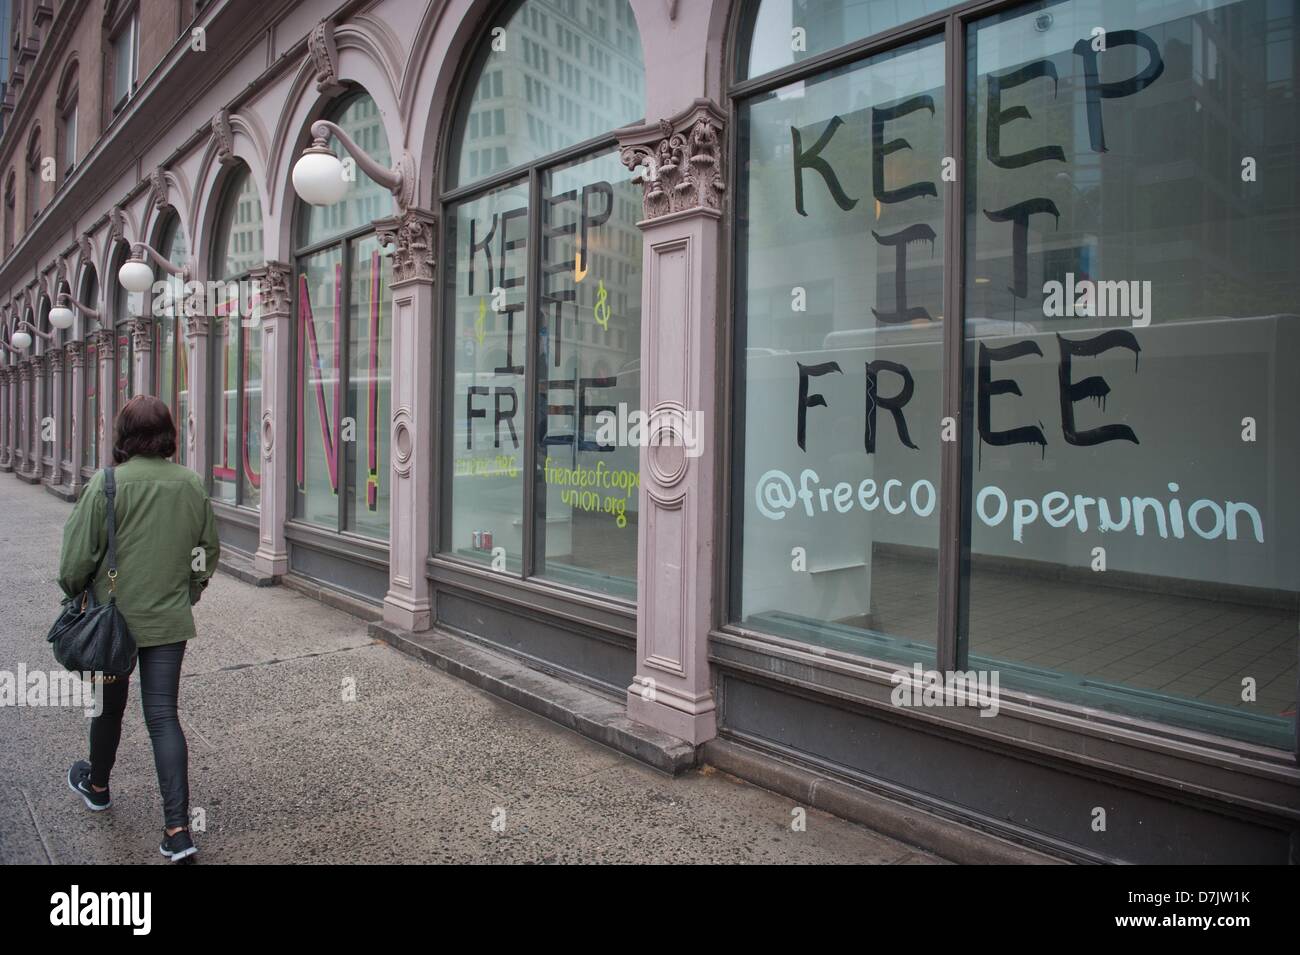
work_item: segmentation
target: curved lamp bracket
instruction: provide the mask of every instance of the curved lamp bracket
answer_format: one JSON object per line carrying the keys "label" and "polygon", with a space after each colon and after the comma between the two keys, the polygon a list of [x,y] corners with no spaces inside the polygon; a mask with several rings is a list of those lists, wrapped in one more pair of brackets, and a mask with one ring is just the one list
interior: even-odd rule
{"label": "curved lamp bracket", "polygon": [[399,209],[403,213],[415,204],[416,173],[414,159],[408,151],[402,151],[392,169],[383,167],[353,141],[349,135],[335,123],[325,120],[318,120],[311,125],[312,144],[303,153],[331,153],[327,143],[331,135],[337,139],[358,165],[371,179],[390,190]]}

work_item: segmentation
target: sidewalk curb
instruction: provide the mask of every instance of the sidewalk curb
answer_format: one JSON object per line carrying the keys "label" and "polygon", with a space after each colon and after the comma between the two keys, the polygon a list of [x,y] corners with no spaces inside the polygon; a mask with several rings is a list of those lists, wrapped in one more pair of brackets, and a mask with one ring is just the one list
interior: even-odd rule
{"label": "sidewalk curb", "polygon": [[475,686],[675,777],[697,765],[697,751],[689,743],[629,719],[623,707],[604,697],[528,667],[522,663],[440,630],[410,632],[381,622],[372,622],[368,628],[369,635]]}

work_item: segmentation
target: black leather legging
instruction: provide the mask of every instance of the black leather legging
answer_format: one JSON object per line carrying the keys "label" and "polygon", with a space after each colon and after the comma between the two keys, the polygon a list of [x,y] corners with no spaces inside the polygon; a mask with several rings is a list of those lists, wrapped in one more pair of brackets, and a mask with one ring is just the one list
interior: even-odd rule
{"label": "black leather legging", "polygon": [[[167,827],[188,826],[188,750],[177,712],[180,672],[186,641],[139,648],[138,667],[143,712],[152,742],[155,763]],[[91,783],[106,788],[114,764],[121,733],[121,725],[128,698],[129,678],[118,680],[103,687],[103,709],[101,714],[91,720],[90,738]]]}

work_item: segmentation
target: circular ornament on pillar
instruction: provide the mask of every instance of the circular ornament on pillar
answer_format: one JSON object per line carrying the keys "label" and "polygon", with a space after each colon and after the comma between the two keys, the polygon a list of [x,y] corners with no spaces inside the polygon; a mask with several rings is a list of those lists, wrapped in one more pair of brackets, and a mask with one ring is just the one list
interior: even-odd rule
{"label": "circular ornament on pillar", "polygon": [[393,461],[393,469],[400,477],[408,477],[410,473],[413,445],[413,438],[411,433],[409,412],[405,409],[400,409],[393,415],[392,447]]}
{"label": "circular ornament on pillar", "polygon": [[661,402],[651,413],[646,425],[647,453],[647,465],[655,482],[664,487],[674,486],[684,478],[687,467],[686,440],[686,409],[678,402]]}
{"label": "circular ornament on pillar", "polygon": [[263,411],[261,426],[261,436],[262,454],[265,461],[270,461],[274,445],[275,431],[272,413],[269,408]]}

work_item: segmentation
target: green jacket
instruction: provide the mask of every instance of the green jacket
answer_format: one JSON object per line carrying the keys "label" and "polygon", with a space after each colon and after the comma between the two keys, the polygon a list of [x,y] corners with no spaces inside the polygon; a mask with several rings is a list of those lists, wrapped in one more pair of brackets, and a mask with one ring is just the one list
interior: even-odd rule
{"label": "green jacket", "polygon": [[[199,475],[187,468],[157,457],[137,455],[115,469],[116,498],[117,568],[116,593],[118,606],[138,646],[153,646],[186,640],[196,636],[191,608],[215,571],[220,551],[213,510]],[[88,483],[64,528],[58,584],[68,597],[80,596],[93,576],[96,600],[108,600],[106,498],[104,494],[104,473],[101,469]]]}

